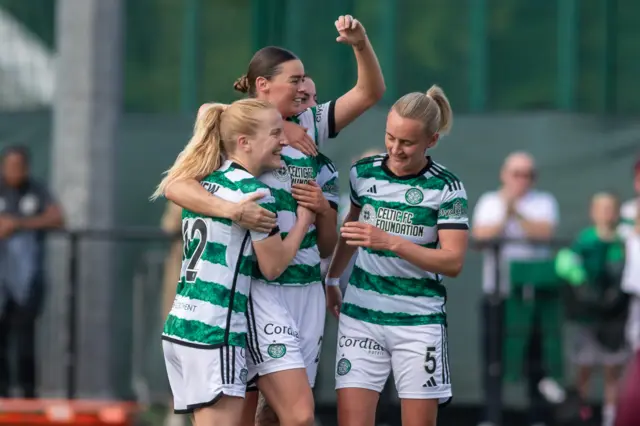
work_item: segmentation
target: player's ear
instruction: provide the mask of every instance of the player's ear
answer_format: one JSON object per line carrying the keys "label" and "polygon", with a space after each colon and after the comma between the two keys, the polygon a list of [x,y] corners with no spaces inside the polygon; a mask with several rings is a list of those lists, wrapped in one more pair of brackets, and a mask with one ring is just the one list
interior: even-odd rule
{"label": "player's ear", "polygon": [[436,146],[439,139],[439,133],[435,133],[434,135],[429,138],[429,141],[427,145],[427,150]]}
{"label": "player's ear", "polygon": [[249,149],[250,149],[250,143],[246,135],[239,135],[237,141],[237,148],[242,150],[245,151]]}
{"label": "player's ear", "polygon": [[264,77],[261,76],[256,78],[256,90],[260,92],[267,92],[269,87],[269,80]]}

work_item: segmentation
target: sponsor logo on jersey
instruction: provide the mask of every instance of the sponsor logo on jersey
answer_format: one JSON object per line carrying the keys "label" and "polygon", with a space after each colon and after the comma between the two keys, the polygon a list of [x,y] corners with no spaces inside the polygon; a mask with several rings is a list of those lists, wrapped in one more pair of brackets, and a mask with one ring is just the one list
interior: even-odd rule
{"label": "sponsor logo on jersey", "polygon": [[220,189],[220,186],[211,182],[208,182],[204,181],[206,182],[201,182],[201,186],[202,185],[204,189],[206,189],[209,193],[214,194]]}
{"label": "sponsor logo on jersey", "polygon": [[272,172],[274,176],[278,181],[283,182],[287,182],[290,178],[287,168],[283,166],[283,167],[277,169]]}
{"label": "sponsor logo on jersey", "polygon": [[452,207],[448,209],[444,209],[440,210],[439,216],[447,218],[461,218],[466,215],[465,209],[461,201],[458,200],[453,203]]}
{"label": "sponsor logo on jersey", "polygon": [[178,300],[174,300],[174,302],[172,306],[172,310],[175,311],[180,311],[195,312],[197,308],[198,307],[194,304],[185,302]]}
{"label": "sponsor logo on jersey", "polygon": [[316,110],[315,119],[316,123],[320,123],[322,121],[323,113],[324,115],[325,104],[319,104],[321,105],[317,105]]}
{"label": "sponsor logo on jersey", "polygon": [[322,192],[331,194],[337,196],[339,193],[339,189],[338,185],[334,184],[325,184],[322,188]]}
{"label": "sponsor logo on jersey", "polygon": [[380,344],[375,340],[368,338],[357,338],[345,336],[341,336],[338,343],[339,347],[344,348],[359,348],[372,355],[382,355],[386,349]]}
{"label": "sponsor logo on jersey", "polygon": [[315,179],[314,168],[310,167],[288,166],[289,175],[291,176],[292,184],[305,184],[310,181]]}
{"label": "sponsor logo on jersey", "polygon": [[338,361],[337,365],[336,372],[339,376],[343,376],[349,373],[351,369],[351,363],[348,359],[344,358],[342,358]]}
{"label": "sponsor logo on jersey", "polygon": [[411,188],[405,192],[405,199],[407,203],[411,205],[415,205],[419,204],[423,201],[424,197],[423,192],[419,189],[415,188]]}
{"label": "sponsor logo on jersey", "polygon": [[299,331],[294,329],[289,326],[284,326],[278,325],[271,323],[265,325],[264,329],[265,334],[270,335],[287,335],[292,336],[299,339]]}
{"label": "sponsor logo on jersey", "polygon": [[267,349],[267,352],[270,357],[276,359],[283,358],[287,351],[285,344],[273,343],[275,344],[270,344]]}
{"label": "sponsor logo on jersey", "polygon": [[365,204],[362,209],[360,214],[359,221],[376,226],[384,231],[407,236],[416,237],[424,237],[424,227],[419,225],[414,225],[412,222],[415,214],[385,207],[381,207],[376,210],[372,205]]}

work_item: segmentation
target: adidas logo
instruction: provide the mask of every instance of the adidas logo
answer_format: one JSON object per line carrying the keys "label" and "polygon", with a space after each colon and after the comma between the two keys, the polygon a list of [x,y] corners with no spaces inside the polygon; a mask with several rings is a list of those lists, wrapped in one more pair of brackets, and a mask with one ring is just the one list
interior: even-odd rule
{"label": "adidas logo", "polygon": [[433,387],[437,386],[435,378],[432,376],[424,385],[423,383],[423,387]]}
{"label": "adidas logo", "polygon": [[368,193],[377,194],[377,190],[376,185],[374,185],[370,187],[366,192]]}

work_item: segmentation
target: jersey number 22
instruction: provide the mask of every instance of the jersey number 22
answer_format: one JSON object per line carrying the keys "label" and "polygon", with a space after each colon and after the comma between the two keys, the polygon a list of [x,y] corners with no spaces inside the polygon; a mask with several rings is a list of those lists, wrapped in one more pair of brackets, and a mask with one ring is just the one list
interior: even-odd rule
{"label": "jersey number 22", "polygon": [[[200,260],[206,246],[208,231],[207,224],[202,218],[197,218],[192,221],[184,221],[183,226],[184,255],[187,262],[187,267],[185,273],[185,281],[188,283],[193,283],[196,279],[200,265]],[[196,237],[198,238],[198,243],[190,258],[187,258],[189,246]]]}

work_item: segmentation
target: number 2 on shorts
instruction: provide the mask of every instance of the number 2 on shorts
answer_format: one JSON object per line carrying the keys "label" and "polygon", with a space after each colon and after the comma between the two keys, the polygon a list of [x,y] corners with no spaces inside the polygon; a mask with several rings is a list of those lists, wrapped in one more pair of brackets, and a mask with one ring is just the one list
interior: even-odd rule
{"label": "number 2 on shorts", "polygon": [[207,224],[202,218],[197,218],[191,222],[191,226],[189,228],[189,222],[184,220],[183,229],[184,251],[184,257],[187,258],[189,245],[197,236],[198,240],[198,244],[191,257],[188,261],[187,268],[185,272],[185,280],[187,283],[191,283],[195,282],[197,276],[200,259],[207,243]]}
{"label": "number 2 on shorts", "polygon": [[426,348],[426,353],[425,357],[424,366],[425,371],[429,374],[434,374],[437,368],[437,361],[434,355],[432,354],[436,351],[436,347],[434,347],[430,346]]}

